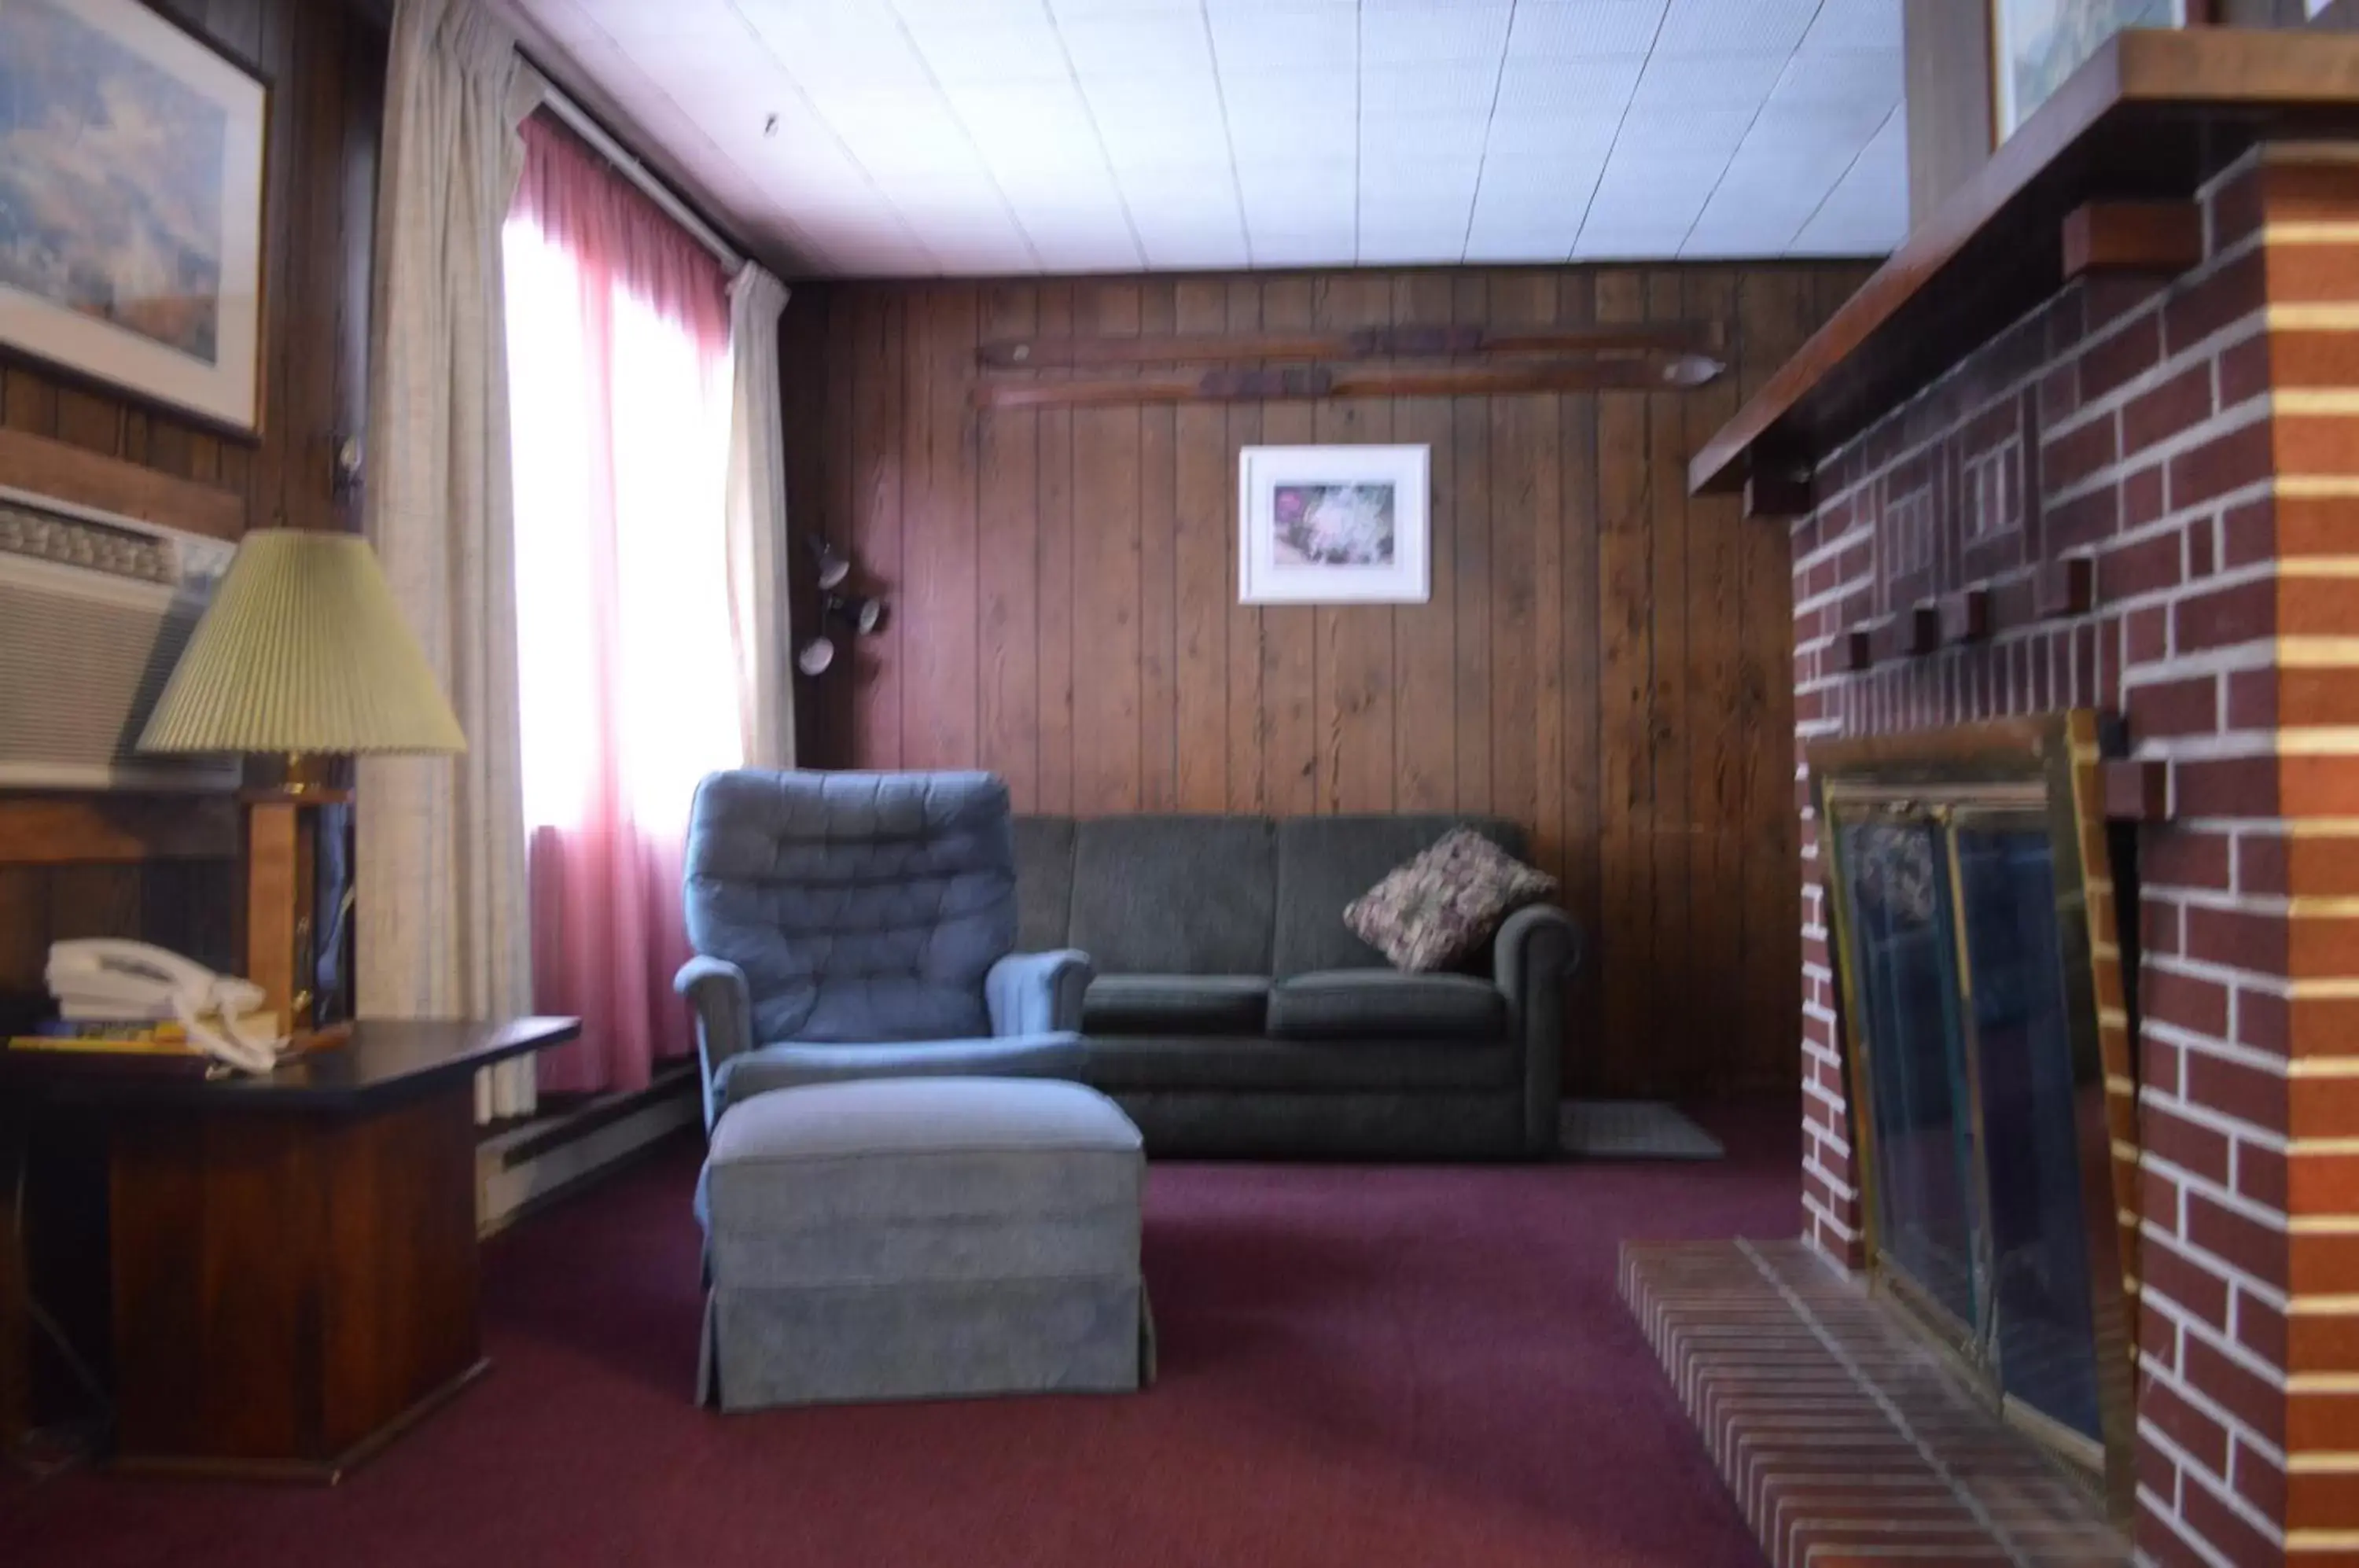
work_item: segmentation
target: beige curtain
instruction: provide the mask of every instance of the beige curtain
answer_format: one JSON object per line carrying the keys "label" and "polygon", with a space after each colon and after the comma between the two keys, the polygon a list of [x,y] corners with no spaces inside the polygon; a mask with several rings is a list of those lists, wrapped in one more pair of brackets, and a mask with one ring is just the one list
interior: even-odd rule
{"label": "beige curtain", "polygon": [[[358,1007],[365,1017],[498,1018],[528,1013],[532,996],[517,695],[513,539],[501,233],[523,158],[516,125],[537,100],[538,79],[521,70],[513,38],[471,0],[399,0],[395,10],[380,179],[365,502],[366,527],[397,596],[450,693],[469,746],[457,758],[368,758],[360,764],[356,840]],[[535,1099],[529,1059],[483,1074],[476,1088],[479,1120],[530,1112]]]}
{"label": "beige curtain", "polygon": [[726,500],[726,520],[731,625],[745,766],[784,769],[795,766],[792,657],[788,583],[788,539],[778,337],[788,290],[777,279],[749,262],[732,285],[731,345],[734,361],[734,388]]}

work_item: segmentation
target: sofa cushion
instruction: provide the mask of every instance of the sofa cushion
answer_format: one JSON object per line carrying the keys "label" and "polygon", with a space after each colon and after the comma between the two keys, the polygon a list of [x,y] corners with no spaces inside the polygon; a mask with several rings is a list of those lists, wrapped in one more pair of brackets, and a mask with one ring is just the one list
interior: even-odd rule
{"label": "sofa cushion", "polygon": [[1264,975],[1114,975],[1100,976],[1090,985],[1083,1000],[1083,1029],[1090,1034],[1258,1034],[1264,1028],[1270,981]]}
{"label": "sofa cushion", "polygon": [[1524,842],[1517,825],[1504,820],[1438,814],[1386,814],[1289,818],[1277,824],[1277,892],[1273,974],[1285,976],[1333,969],[1388,967],[1385,956],[1359,938],[1344,924],[1343,909],[1397,867],[1459,826],[1471,827],[1512,855],[1521,855]]}
{"label": "sofa cushion", "polygon": [[1016,875],[1017,926],[1016,952],[1049,952],[1068,947],[1072,888],[1074,822],[1069,817],[1019,816],[1013,821]]}
{"label": "sofa cushion", "polygon": [[1556,879],[1512,857],[1477,833],[1461,827],[1389,874],[1344,910],[1345,924],[1402,971],[1420,974],[1453,968],[1491,940],[1507,915],[1558,890]]}
{"label": "sofa cushion", "polygon": [[1286,1040],[1252,1036],[1090,1035],[1082,1080],[1113,1094],[1185,1092],[1244,1095],[1280,1093],[1426,1093],[1442,1091],[1514,1091],[1522,1082],[1522,1053],[1510,1042],[1453,1039],[1393,1040]]}
{"label": "sofa cushion", "polygon": [[1272,988],[1268,1025],[1272,1035],[1291,1039],[1388,1039],[1409,1038],[1493,1039],[1502,1034],[1506,1017],[1505,997],[1493,982],[1458,974],[1412,975],[1389,970],[1348,970],[1313,973],[1283,979]]}
{"label": "sofa cushion", "polygon": [[1076,823],[1071,945],[1090,953],[1100,974],[1268,975],[1277,876],[1272,825],[1266,819],[1242,816],[1145,815],[1095,819]]}

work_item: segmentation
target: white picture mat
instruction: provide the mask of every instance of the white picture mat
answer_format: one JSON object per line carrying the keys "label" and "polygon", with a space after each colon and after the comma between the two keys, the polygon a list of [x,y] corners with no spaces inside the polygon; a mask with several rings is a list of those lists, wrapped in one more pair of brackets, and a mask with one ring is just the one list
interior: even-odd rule
{"label": "white picture mat", "polygon": [[[2016,68],[2018,56],[2038,32],[2060,25],[2073,13],[2094,11],[2147,11],[2156,13],[2124,24],[2129,26],[2180,27],[2187,24],[2187,0],[1991,0],[1992,42],[1992,78],[1995,143],[2005,141],[2040,104],[2022,105],[2018,100]],[[2072,63],[2073,71],[2085,62],[2086,55]]]}
{"label": "white picture mat", "polygon": [[68,369],[187,409],[219,424],[251,431],[259,424],[260,248],[267,93],[263,84],[136,0],[77,0],[68,12],[223,108],[225,127],[217,336],[220,362],[213,366],[129,331],[75,311],[37,295],[0,284],[0,340]]}
{"label": "white picture mat", "polygon": [[[1246,604],[1346,604],[1426,603],[1430,597],[1430,447],[1422,445],[1249,446],[1240,450],[1240,602]],[[1391,485],[1394,488],[1394,561],[1386,566],[1281,564],[1276,558],[1275,493],[1280,485]]]}

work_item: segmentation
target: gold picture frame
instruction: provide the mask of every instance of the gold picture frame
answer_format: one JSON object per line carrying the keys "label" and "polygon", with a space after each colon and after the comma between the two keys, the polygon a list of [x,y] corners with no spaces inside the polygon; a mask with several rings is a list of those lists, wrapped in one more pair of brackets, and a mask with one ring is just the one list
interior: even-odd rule
{"label": "gold picture frame", "polygon": [[1990,0],[1991,87],[1994,147],[2003,142],[2114,34],[2130,27],[2180,27],[2201,16],[2202,0]]}
{"label": "gold picture frame", "polygon": [[80,377],[182,412],[207,425],[249,438],[260,431],[263,397],[264,227],[271,85],[260,74],[139,0],[11,0],[0,8],[0,346]]}

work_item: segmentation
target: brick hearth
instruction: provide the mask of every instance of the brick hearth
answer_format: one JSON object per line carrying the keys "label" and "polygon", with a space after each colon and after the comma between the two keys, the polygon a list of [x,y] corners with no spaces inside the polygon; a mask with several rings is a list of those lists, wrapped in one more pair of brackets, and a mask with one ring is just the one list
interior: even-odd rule
{"label": "brick hearth", "polygon": [[[2126,714],[2134,756],[2167,764],[2171,820],[2139,829],[2136,1058],[2139,1182],[2138,1550],[2160,1564],[2359,1562],[2359,164],[2346,148],[2260,147],[2204,192],[2205,260],[2170,281],[2098,280],[2070,286],[1818,467],[1818,510],[1792,527],[1799,744],[2082,706]],[[1803,780],[1806,1242],[1855,1269],[1864,1243],[1825,908]],[[1839,656],[1846,632],[1984,583],[2009,611],[1989,639],[1849,671]],[[2094,561],[2094,607],[2043,622],[2023,612],[2041,566],[2078,555]]]}
{"label": "brick hearth", "polygon": [[2012,1563],[2023,1568],[2096,1568],[2129,1561],[2127,1544],[2109,1528],[2093,1501],[1957,1382],[1929,1348],[1802,1243],[1762,1244],[1738,1242],[1625,1246],[1620,1264],[1621,1288],[1775,1568],[1906,1563],[1911,1568]]}

